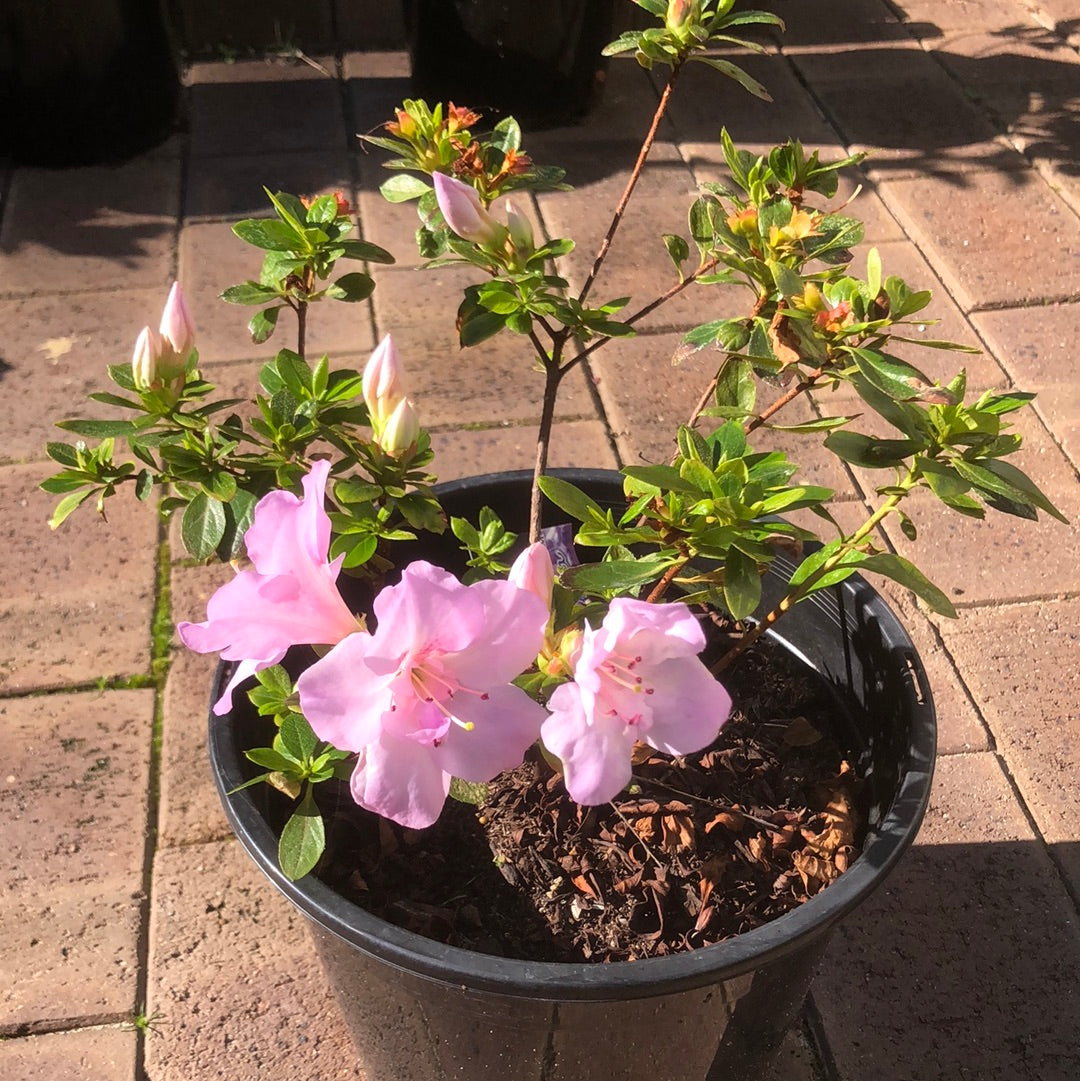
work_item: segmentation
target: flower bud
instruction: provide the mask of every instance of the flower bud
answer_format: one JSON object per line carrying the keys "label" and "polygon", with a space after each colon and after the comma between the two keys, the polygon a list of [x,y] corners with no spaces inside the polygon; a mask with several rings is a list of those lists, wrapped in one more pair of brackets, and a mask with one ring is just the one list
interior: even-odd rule
{"label": "flower bud", "polygon": [[503,243],[507,235],[506,227],[499,224],[484,208],[476,191],[473,187],[445,174],[436,172],[433,176],[434,187],[439,208],[449,228],[461,238],[488,248],[496,248]]}
{"label": "flower bud", "polygon": [[681,29],[689,19],[693,9],[692,0],[669,0],[665,19],[665,23],[668,29],[675,30]]}
{"label": "flower bud", "polygon": [[372,354],[364,369],[362,376],[362,392],[369,411],[371,425],[377,436],[382,433],[395,409],[405,397],[401,367],[396,348],[391,336],[387,334]]}
{"label": "flower bud", "polygon": [[534,237],[531,223],[527,217],[519,212],[508,199],[506,205],[507,221],[511,242],[515,253],[523,264],[532,255],[535,249]]}
{"label": "flower bud", "polygon": [[[163,360],[173,359],[175,364],[169,366],[169,371],[161,373],[167,378],[174,378],[184,373],[188,357],[194,346],[195,336],[194,327],[188,311],[180,284],[175,281],[170,290],[162,315],[159,330],[163,346]],[[171,349],[173,358],[165,356]],[[179,370],[172,370],[175,365],[179,363]]]}
{"label": "flower bud", "polygon": [[161,352],[161,343],[151,327],[145,326],[139,334],[134,349],[132,359],[132,375],[136,388],[142,391],[151,390],[158,377],[158,362]]}
{"label": "flower bud", "polygon": [[402,397],[388,418],[377,442],[385,452],[393,457],[398,457],[415,445],[420,433],[419,421],[415,410],[408,398]]}
{"label": "flower bud", "polygon": [[508,572],[508,581],[520,589],[526,590],[534,594],[550,607],[554,580],[554,570],[550,554],[543,543],[537,542],[532,544],[519,555]]}

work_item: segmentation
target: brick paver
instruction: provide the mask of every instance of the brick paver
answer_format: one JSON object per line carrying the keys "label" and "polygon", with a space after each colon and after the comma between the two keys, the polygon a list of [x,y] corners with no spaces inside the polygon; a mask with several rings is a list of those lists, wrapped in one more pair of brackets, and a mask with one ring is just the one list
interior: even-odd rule
{"label": "brick paver", "polygon": [[0,990],[0,1034],[129,1018],[134,1011],[141,961],[138,945],[144,883],[143,870],[153,711],[153,691],[136,690],[0,700],[0,719],[6,750],[0,785],[0,812],[10,825],[0,864],[5,886],[0,899],[0,947],[7,975]]}
{"label": "brick paver", "polygon": [[22,1081],[135,1081],[137,1053],[135,1031],[115,1027],[88,1029],[0,1041],[0,1071],[4,1076]]}
{"label": "brick paver", "polygon": [[[164,685],[153,686],[151,661],[159,524],[130,498],[112,501],[107,525],[83,511],[56,535],[44,528],[54,499],[36,490],[54,417],[91,411],[81,400],[107,364],[126,360],[139,327],[156,322],[168,283],[179,275],[196,318],[204,374],[231,395],[250,397],[263,359],[295,339],[288,321],[267,346],[253,347],[244,329],[252,311],[216,302],[221,288],[257,274],[258,256],[229,232],[235,217],[265,214],[261,184],[305,194],[339,189],[356,202],[361,235],[393,250],[399,264],[378,268],[371,303],[325,305],[311,314],[310,349],[359,366],[384,332],[393,331],[444,478],[532,465],[539,384],[524,340],[510,335],[461,351],[452,317],[468,272],[417,269],[415,208],[380,201],[383,152],[365,153],[353,135],[375,130],[410,91],[398,16],[381,14],[365,43],[397,51],[315,52],[310,62],[199,62],[188,69],[188,125],[161,147],[121,165],[50,171],[0,167],[0,496],[7,511],[0,588],[0,725],[7,749],[0,798],[10,829],[0,894],[0,948],[7,976],[0,997],[0,1077],[31,1081],[253,1081],[285,1072],[299,1081],[364,1081],[300,917],[267,886],[230,836],[204,759],[212,658],[175,651]],[[864,171],[844,178],[835,206],[870,177],[852,211],[868,219],[853,271],[862,274],[866,247],[878,244],[886,270],[934,290],[937,325],[910,332],[986,346],[980,357],[902,350],[936,378],[966,364],[972,384],[1040,391],[1034,411],[1019,415],[1026,467],[1074,523],[1080,514],[1080,418],[1074,343],[1080,322],[1080,148],[1069,124],[1080,40],[1069,0],[802,0],[775,5],[792,29],[761,36],[770,55],[737,59],[772,90],[775,105],[756,102],[704,65],[688,67],[594,299],[649,299],[676,280],[658,233],[686,233],[685,209],[698,183],[723,179],[719,125],[753,148],[795,135],[830,157],[855,146],[876,148]],[[993,517],[977,524],[919,499],[911,511],[925,539],[913,544],[887,522],[887,542],[920,560],[963,609],[957,622],[928,615],[898,586],[882,587],[923,656],[939,711],[940,756],[932,808],[918,843],[883,889],[839,927],[813,994],[824,1058],[797,1033],[787,1044],[774,1081],[1070,1081],[1076,1072],[1077,895],[1078,577],[1069,526]],[[739,310],[742,297],[694,286],[652,315],[637,338],[611,344],[566,382],[553,440],[552,464],[607,465],[666,457],[672,435],[719,358],[710,350],[669,364],[686,327]],[[583,125],[524,134],[535,161],[565,165],[575,193],[546,193],[524,205],[542,231],[579,241],[563,270],[582,281],[658,96],[659,78],[625,59],[611,63],[600,109]],[[837,488],[841,522],[854,523],[880,476],[840,468],[811,441],[777,435],[811,480]],[[208,594],[230,571],[186,565],[171,524],[173,618],[203,619]],[[330,5],[320,1],[296,21],[320,37]],[[342,43],[356,41],[358,8],[338,9]],[[813,402],[816,412],[854,412],[844,392]],[[140,1036],[130,1023],[143,1010],[155,1028]],[[97,690],[131,676],[142,689]]]}
{"label": "brick paver", "polygon": [[998,748],[1041,832],[1065,871],[1075,891],[1080,892],[1080,852],[1073,841],[1074,825],[1080,812],[1080,741],[1076,740],[1080,716],[1080,672],[1075,663],[1080,635],[1080,603],[1074,600],[993,609],[942,628],[943,637],[964,671],[978,706],[986,718]]}
{"label": "brick paver", "polygon": [[[852,917],[840,924],[812,993],[828,1031],[839,1036],[829,1042],[842,1079],[945,1081],[949,1079],[1068,1081],[1075,1072],[1076,995],[1073,976],[1080,962],[1074,911],[1047,856],[1017,804],[999,760],[987,753],[939,759],[931,808],[918,841],[886,886]],[[1048,986],[1060,988],[1059,994],[1047,996]]]}

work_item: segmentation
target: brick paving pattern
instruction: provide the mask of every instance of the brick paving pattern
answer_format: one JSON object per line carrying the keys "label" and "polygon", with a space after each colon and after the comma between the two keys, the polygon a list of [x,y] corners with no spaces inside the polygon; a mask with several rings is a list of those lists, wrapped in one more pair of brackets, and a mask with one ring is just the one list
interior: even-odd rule
{"label": "brick paving pattern", "polygon": [[[531,465],[534,410],[518,393],[522,379],[509,337],[460,354],[451,319],[460,273],[416,271],[411,207],[387,207],[374,190],[384,174],[351,133],[372,129],[409,90],[404,53],[326,51],[311,62],[194,63],[187,72],[186,129],[128,163],[54,171],[0,166],[0,492],[6,509],[0,582],[1,817],[9,826],[0,894],[0,1076],[17,1081],[209,1081],[287,1076],[297,1081],[395,1081],[363,1077],[298,916],[263,883],[230,836],[208,775],[203,731],[210,660],[175,651],[164,683],[152,667],[151,620],[167,586],[174,618],[198,617],[223,570],[158,564],[167,533],[139,508],[114,501],[108,525],[83,513],[54,536],[45,527],[52,500],[35,486],[51,469],[43,451],[53,417],[78,413],[107,363],[122,362],[174,276],[183,281],[198,327],[204,372],[242,395],[264,353],[246,338],[243,314],[213,297],[253,268],[227,223],[262,210],[262,183],[303,191],[344,190],[357,208],[362,234],[399,254],[395,268],[378,268],[372,305],[336,305],[312,330],[312,347],[359,363],[387,329],[395,332],[446,476]],[[930,617],[898,588],[884,590],[910,628],[932,676],[941,719],[941,754],[932,805],[919,841],[884,888],[837,931],[798,1032],[777,1067],[776,1081],[1067,1081],[1079,1076],[1080,889],[1080,574],[1069,528],[1050,521],[1031,529],[1004,518],[980,525],[926,504],[912,513],[948,545],[938,554],[890,529],[889,542],[931,565],[962,611],[957,622]],[[706,70],[688,72],[660,136],[655,165],[612,253],[610,291],[648,297],[671,274],[656,234],[678,228],[686,194],[722,173],[719,119],[748,147],[765,147],[792,134],[832,152],[870,148],[859,207],[889,269],[934,283],[940,334],[983,346],[969,364],[975,382],[1040,391],[1038,404],[1020,417],[1026,467],[1074,523],[1080,516],[1080,379],[1075,344],[1080,328],[1080,20],[1071,0],[775,0],[790,32],[747,66],[774,90],[777,105],[761,106]],[[667,366],[682,330],[715,314],[689,292],[656,314],[643,334],[575,375],[559,408],[554,464],[616,464],[662,453],[671,428],[697,396],[702,360]],[[587,123],[526,140],[536,159],[568,165],[576,194],[544,193],[529,210],[548,232],[580,239],[567,273],[580,282],[600,231],[595,212],[622,183],[656,82],[631,62],[613,65],[602,106]],[[853,515],[878,479],[810,455],[812,479],[837,487]],[[315,4],[307,21],[325,32],[327,4]]]}

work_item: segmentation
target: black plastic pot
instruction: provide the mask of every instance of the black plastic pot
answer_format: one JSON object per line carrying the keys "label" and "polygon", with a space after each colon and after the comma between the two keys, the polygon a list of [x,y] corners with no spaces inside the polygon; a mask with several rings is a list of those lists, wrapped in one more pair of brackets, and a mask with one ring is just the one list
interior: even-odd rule
{"label": "black plastic pot", "polygon": [[[367,1076],[407,1081],[751,1081],[761,1077],[798,1013],[834,923],[870,896],[913,840],[928,803],[935,749],[935,715],[923,668],[906,633],[877,593],[862,579],[856,577],[801,604],[779,624],[777,639],[830,683],[847,724],[846,749],[865,783],[869,829],[861,855],[840,879],[796,910],[761,928],[716,945],[670,957],[606,964],[535,963],[494,957],[440,944],[377,919],[310,876],[294,884],[283,877],[276,864],[276,839],[255,789],[224,795],[253,774],[242,754],[261,722],[239,706],[228,719],[210,717],[210,756],[229,820],[244,846],[273,883],[308,916],[324,964],[355,1037],[357,1055]],[[439,488],[447,512],[475,519],[482,505],[491,505],[515,531],[526,529],[528,473],[472,478]],[[560,471],[599,501],[622,507],[621,477],[608,471]],[[792,567],[780,565],[765,581],[766,604],[779,598]]]}
{"label": "black plastic pot", "polygon": [[511,114],[532,128],[574,122],[586,114],[599,93],[606,61],[600,53],[613,37],[614,0],[451,0],[406,0],[405,13],[412,64],[413,91],[418,97]]}
{"label": "black plastic pot", "polygon": [[64,166],[121,160],[158,144],[171,132],[179,105],[181,83],[160,0],[14,0],[0,11],[0,160],[8,153],[19,164]]}

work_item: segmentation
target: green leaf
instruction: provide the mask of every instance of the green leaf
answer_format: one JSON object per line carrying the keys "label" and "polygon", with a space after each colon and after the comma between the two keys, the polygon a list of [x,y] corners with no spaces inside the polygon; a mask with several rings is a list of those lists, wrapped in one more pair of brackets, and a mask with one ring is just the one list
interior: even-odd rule
{"label": "green leaf", "polygon": [[825,447],[845,461],[867,468],[886,468],[898,465],[911,455],[924,449],[925,443],[918,440],[889,440],[877,439],[853,432],[842,430],[831,433],[824,441]]}
{"label": "green leaf", "polygon": [[735,548],[731,548],[725,561],[723,586],[725,605],[734,619],[743,619],[752,614],[760,602],[761,592],[761,582],[756,562]]}
{"label": "green leaf", "polygon": [[400,173],[385,181],[380,187],[380,192],[385,200],[391,203],[399,203],[419,198],[432,189],[429,184],[411,175],[404,173]]}
{"label": "green leaf", "polygon": [[934,387],[927,376],[908,362],[869,349],[853,348],[849,351],[862,375],[873,385],[896,401],[905,402],[918,400],[931,401],[941,404],[953,404],[952,395],[944,388]]}
{"label": "green leaf", "polygon": [[537,481],[541,492],[553,503],[572,517],[583,522],[592,521],[594,516],[603,517],[603,511],[594,500],[569,482],[553,476],[543,476]]}
{"label": "green leaf", "polygon": [[263,768],[278,772],[289,773],[294,773],[299,762],[274,749],[265,747],[249,748],[244,753],[248,760]]}
{"label": "green leaf", "polygon": [[62,465],[74,468],[78,466],[78,458],[75,446],[57,441],[51,441],[46,444],[46,452],[48,456]]}
{"label": "green leaf", "polygon": [[796,272],[776,260],[768,260],[766,264],[780,293],[785,297],[797,296],[802,294],[805,288],[804,280]]}
{"label": "green leaf", "polygon": [[737,409],[741,414],[751,415],[756,404],[757,385],[750,362],[730,356],[725,361],[718,374],[714,395],[714,400],[717,407],[723,409]]}
{"label": "green leaf", "polygon": [[991,473],[1000,481],[1009,486],[1025,500],[1063,523],[1068,524],[1068,519],[1051,502],[1032,480],[1022,471],[1013,465],[998,458],[983,461],[984,468]]}
{"label": "green leaf", "polygon": [[325,829],[321,815],[312,797],[309,784],[298,809],[285,824],[280,838],[278,852],[279,865],[286,876],[294,881],[305,876],[316,866],[325,848]]}
{"label": "green leaf", "polygon": [[273,334],[282,306],[265,309],[255,314],[249,322],[248,327],[253,343],[260,344],[266,341]]}
{"label": "green leaf", "polygon": [[218,298],[228,303],[242,305],[257,305],[269,302],[278,298],[277,290],[269,286],[249,281],[226,288]]}
{"label": "green leaf", "polygon": [[80,492],[74,492],[64,497],[58,504],[49,520],[49,529],[57,529],[75,509],[88,499],[95,494],[95,488]]}
{"label": "green leaf", "polygon": [[449,793],[450,797],[460,802],[480,807],[488,799],[489,787],[486,782],[468,782],[454,776],[450,781]]}
{"label": "green leaf", "polygon": [[625,476],[659,490],[679,492],[697,497],[700,493],[698,487],[685,480],[678,470],[670,466],[662,465],[647,465],[643,466],[624,466],[622,472]]}
{"label": "green leaf", "polygon": [[673,234],[664,234],[663,241],[674,266],[681,271],[681,266],[689,257],[690,253],[688,244],[683,237]]}
{"label": "green leaf", "polygon": [[141,429],[136,421],[106,420],[90,420],[72,419],[58,422],[56,427],[92,438],[122,437],[132,435]]}
{"label": "green leaf", "polygon": [[932,611],[950,618],[957,618],[956,610],[946,595],[909,561],[891,553],[880,553],[862,558],[862,569],[884,575],[909,589],[926,602]]}
{"label": "green leaf", "polygon": [[311,249],[303,235],[283,221],[271,219],[248,219],[236,223],[232,228],[233,233],[246,242],[264,250],[284,252],[305,252]]}
{"label": "green leaf", "polygon": [[689,59],[707,64],[738,83],[751,94],[769,103],[773,100],[766,88],[744,70],[731,62],[716,58],[697,55],[691,55]]}
{"label": "green leaf", "polygon": [[354,272],[344,275],[327,288],[326,295],[332,299],[348,302],[357,302],[367,299],[372,293],[375,287],[373,279],[367,274],[360,272]]}
{"label": "green leaf", "polygon": [[278,734],[284,749],[298,761],[302,762],[311,758],[314,753],[319,741],[309,724],[301,714],[290,712],[284,716]]}
{"label": "green leaf", "polygon": [[244,551],[244,536],[252,523],[257,499],[254,494],[243,489],[238,489],[230,500],[225,506],[226,522],[225,529],[216,549],[217,555],[224,563],[236,558]]}
{"label": "green leaf", "polygon": [[344,240],[339,244],[343,250],[343,257],[351,259],[383,264],[392,264],[396,262],[395,257],[385,249],[373,243],[359,240]]}
{"label": "green leaf", "polygon": [[378,546],[378,537],[370,532],[357,535],[348,535],[337,538],[331,550],[332,557],[336,557],[344,553],[345,557],[342,564],[343,568],[350,569],[365,564],[375,553]]}
{"label": "green leaf", "polygon": [[200,491],[190,502],[184,513],[181,525],[181,536],[184,544],[190,554],[197,559],[206,559],[214,552],[224,533],[226,525],[226,518],[224,504]]}
{"label": "green leaf", "polygon": [[653,581],[661,575],[667,563],[650,562],[645,560],[613,560],[604,562],[584,564],[567,568],[561,573],[561,583],[568,588],[596,593],[618,592],[625,593]]}
{"label": "green leaf", "polygon": [[461,321],[459,329],[459,339],[461,346],[466,347],[478,344],[503,330],[506,324],[506,317],[498,314],[480,309],[477,309]]}

